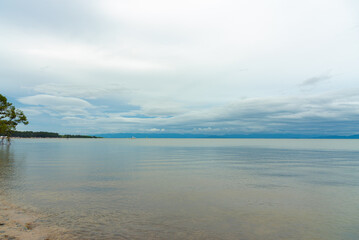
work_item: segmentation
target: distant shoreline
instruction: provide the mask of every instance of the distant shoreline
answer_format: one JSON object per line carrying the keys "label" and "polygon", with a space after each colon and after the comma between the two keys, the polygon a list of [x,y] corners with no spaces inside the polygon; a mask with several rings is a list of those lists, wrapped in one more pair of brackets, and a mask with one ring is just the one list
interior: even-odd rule
{"label": "distant shoreline", "polygon": [[359,135],[342,136],[330,135],[325,136],[311,135],[277,134],[263,134],[241,135],[211,135],[189,134],[175,134],[167,133],[169,134],[160,133],[156,134],[156,133],[116,133],[112,134],[96,134],[95,136],[99,137],[108,138],[164,138],[193,139],[359,139]]}
{"label": "distant shoreline", "polygon": [[347,137],[300,137],[302,138],[294,137],[152,137],[154,136],[148,137],[13,137],[12,135],[11,139],[224,139],[222,140],[229,139],[269,139],[267,140],[274,139],[280,139],[307,140],[358,140],[359,138],[359,137],[355,138]]}
{"label": "distant shoreline", "polygon": [[66,134],[62,135],[58,133],[52,132],[46,132],[42,131],[38,132],[28,131],[14,131],[10,138],[71,138],[128,138],[132,139],[141,138],[164,138],[193,139],[359,139],[359,134],[349,135],[311,135],[289,134],[237,134],[217,135],[195,134],[187,133],[189,134],[173,133],[111,133],[88,135],[82,135]]}
{"label": "distant shoreline", "polygon": [[26,131],[14,131],[11,135],[10,137],[13,138],[102,138],[97,136],[82,135],[78,135],[68,134],[61,135],[58,133],[52,132],[38,131],[40,132]]}

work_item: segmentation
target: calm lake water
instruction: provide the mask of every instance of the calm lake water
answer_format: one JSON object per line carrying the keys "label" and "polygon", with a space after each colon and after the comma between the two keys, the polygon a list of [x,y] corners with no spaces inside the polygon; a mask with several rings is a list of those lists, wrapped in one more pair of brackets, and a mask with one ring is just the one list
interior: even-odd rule
{"label": "calm lake water", "polygon": [[359,239],[359,140],[304,140],[282,139],[64,139],[15,139],[11,146],[0,146],[0,193],[17,204],[33,207],[46,214],[48,223],[67,228],[80,239],[225,239],[262,240],[299,239],[318,240]]}

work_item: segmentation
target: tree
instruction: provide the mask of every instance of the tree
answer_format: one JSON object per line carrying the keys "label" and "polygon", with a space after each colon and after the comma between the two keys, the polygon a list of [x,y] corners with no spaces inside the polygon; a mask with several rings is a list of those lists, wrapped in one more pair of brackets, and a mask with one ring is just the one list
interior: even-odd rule
{"label": "tree", "polygon": [[0,94],[0,136],[2,136],[1,143],[3,144],[5,137],[7,140],[9,144],[11,135],[16,129],[17,125],[20,123],[27,125],[28,123],[27,119],[23,112],[21,110],[14,108],[16,107],[11,104],[13,103],[8,102],[6,97]]}

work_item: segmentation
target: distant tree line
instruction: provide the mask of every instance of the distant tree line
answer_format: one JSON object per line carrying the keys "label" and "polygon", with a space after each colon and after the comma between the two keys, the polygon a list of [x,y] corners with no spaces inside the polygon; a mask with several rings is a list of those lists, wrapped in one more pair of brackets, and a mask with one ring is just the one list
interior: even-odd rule
{"label": "distant tree line", "polygon": [[11,137],[33,138],[98,138],[94,136],[80,135],[68,135],[70,134],[63,135],[57,134],[59,133],[41,131],[37,132],[29,131],[13,131],[11,135]]}

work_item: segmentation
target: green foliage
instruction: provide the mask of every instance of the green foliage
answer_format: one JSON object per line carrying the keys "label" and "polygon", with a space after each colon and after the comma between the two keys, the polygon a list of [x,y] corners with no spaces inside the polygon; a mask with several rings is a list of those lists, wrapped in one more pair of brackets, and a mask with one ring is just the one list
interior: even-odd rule
{"label": "green foliage", "polygon": [[6,97],[0,94],[0,136],[4,136],[1,140],[3,144],[4,138],[5,137],[6,137],[8,142],[10,142],[10,137],[12,133],[16,130],[17,125],[21,123],[27,125],[28,123],[27,119],[23,112],[21,110],[14,108],[16,107],[11,104],[13,103],[8,102]]}

